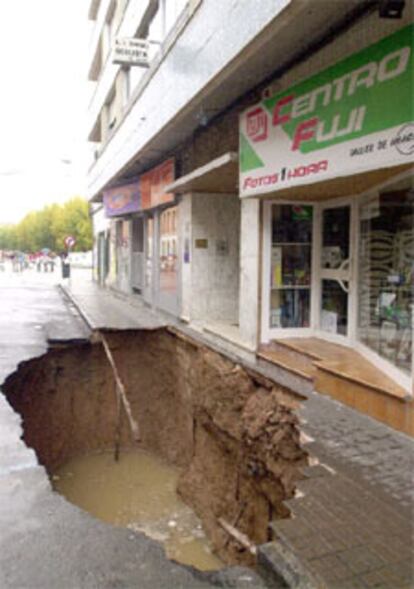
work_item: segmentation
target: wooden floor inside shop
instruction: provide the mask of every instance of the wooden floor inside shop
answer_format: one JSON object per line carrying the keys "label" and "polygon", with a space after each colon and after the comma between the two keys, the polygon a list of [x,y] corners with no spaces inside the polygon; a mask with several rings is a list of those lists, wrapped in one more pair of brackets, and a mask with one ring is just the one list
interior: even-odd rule
{"label": "wooden floor inside shop", "polygon": [[406,390],[376,367],[359,353],[353,349],[317,338],[285,338],[261,346],[258,352],[258,356],[314,383],[314,389],[375,418],[404,433],[414,436],[414,405]]}

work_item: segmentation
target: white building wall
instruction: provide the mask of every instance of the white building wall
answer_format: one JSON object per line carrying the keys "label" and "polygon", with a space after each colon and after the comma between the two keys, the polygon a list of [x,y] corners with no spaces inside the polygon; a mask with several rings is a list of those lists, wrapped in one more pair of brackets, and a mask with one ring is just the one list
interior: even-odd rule
{"label": "white building wall", "polygon": [[[240,201],[237,195],[224,194],[194,194],[192,199],[191,282],[189,290],[187,282],[187,306],[190,310],[190,320],[223,321],[234,324],[238,322],[239,259],[240,209]],[[197,240],[207,240],[207,247],[197,247]]]}
{"label": "white building wall", "polygon": [[[94,126],[101,110],[115,81],[117,75],[122,66],[112,64],[108,58],[103,65],[101,75],[97,83],[88,108],[88,132],[90,133]],[[124,17],[118,28],[113,31],[113,36],[126,37],[133,37],[148,7],[150,0],[130,0],[126,9]],[[107,13],[109,6],[108,0],[105,0],[104,4],[101,6],[99,16],[100,19],[96,26],[98,31],[102,32],[105,21],[102,15]],[[142,68],[134,68],[139,70],[142,74]]]}
{"label": "white building wall", "polygon": [[179,205],[179,218],[178,230],[179,246],[178,251],[181,258],[181,318],[187,321],[190,321],[191,311],[191,302],[192,298],[191,285],[191,270],[192,254],[191,250],[192,236],[192,198],[191,194],[184,194]]}
{"label": "white building wall", "polygon": [[91,64],[99,48],[100,41],[103,29],[104,29],[107,15],[111,4],[112,0],[102,0],[100,3],[97,16],[92,34],[90,40],[90,42],[88,50],[87,63]]}
{"label": "white building wall", "polygon": [[256,348],[258,342],[258,338],[260,317],[260,291],[259,287],[260,281],[260,201],[257,199],[246,199],[241,202],[240,259],[240,281],[239,304],[239,326],[241,339],[247,343],[251,348]]}
{"label": "white building wall", "polygon": [[100,209],[93,213],[92,218],[93,232],[95,237],[99,233],[103,231],[109,230],[110,225],[110,221],[106,216],[104,207],[101,207]]}
{"label": "white building wall", "polygon": [[182,110],[249,44],[264,27],[268,24],[289,4],[291,0],[263,0],[255,5],[254,12],[250,1],[232,2],[223,2],[219,0],[208,0],[201,3],[193,18],[189,18],[184,35],[178,38],[156,69],[156,76],[150,71],[146,73],[134,102],[120,126],[89,173],[89,197],[94,196],[128,163]]}

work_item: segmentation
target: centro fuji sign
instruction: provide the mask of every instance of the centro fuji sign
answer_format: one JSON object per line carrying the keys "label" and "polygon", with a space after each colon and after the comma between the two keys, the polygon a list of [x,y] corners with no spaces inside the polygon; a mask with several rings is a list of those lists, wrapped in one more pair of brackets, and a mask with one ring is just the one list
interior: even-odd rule
{"label": "centro fuji sign", "polygon": [[281,93],[266,99],[242,114],[240,122],[240,183],[241,197],[280,190],[292,186],[301,185],[414,161],[413,80],[413,49],[414,25],[410,25],[377,43]]}

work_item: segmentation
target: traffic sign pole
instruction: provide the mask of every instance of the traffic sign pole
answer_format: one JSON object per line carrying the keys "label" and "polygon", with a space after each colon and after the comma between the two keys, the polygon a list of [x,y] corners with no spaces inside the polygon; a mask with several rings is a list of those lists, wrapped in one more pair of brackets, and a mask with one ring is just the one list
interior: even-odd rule
{"label": "traffic sign pole", "polygon": [[[67,257],[69,257],[71,249],[76,243],[76,239],[73,236],[69,235],[64,239],[64,243],[67,249]],[[71,289],[71,273],[70,264],[68,261],[69,267],[69,279],[68,281],[69,289]]]}

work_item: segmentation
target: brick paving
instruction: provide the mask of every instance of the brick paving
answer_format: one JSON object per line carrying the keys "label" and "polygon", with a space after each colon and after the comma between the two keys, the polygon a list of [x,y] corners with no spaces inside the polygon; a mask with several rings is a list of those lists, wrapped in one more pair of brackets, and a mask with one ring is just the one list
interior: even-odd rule
{"label": "brick paving", "polygon": [[392,429],[387,426],[332,399],[315,393],[310,395],[302,411],[305,432],[315,440],[309,448],[318,458],[337,470],[362,484],[387,503],[409,518],[413,515],[414,497],[414,439]]}
{"label": "brick paving", "polygon": [[275,522],[272,527],[275,533],[276,543],[281,543],[293,553],[317,586],[335,589],[359,588],[394,589],[406,589],[414,587],[414,528],[413,524],[414,506],[413,496],[414,458],[414,440],[329,398],[312,393],[301,411],[304,431],[310,437],[309,452],[320,461],[319,466],[306,468],[307,478],[300,483],[298,497],[288,502],[293,518]]}

